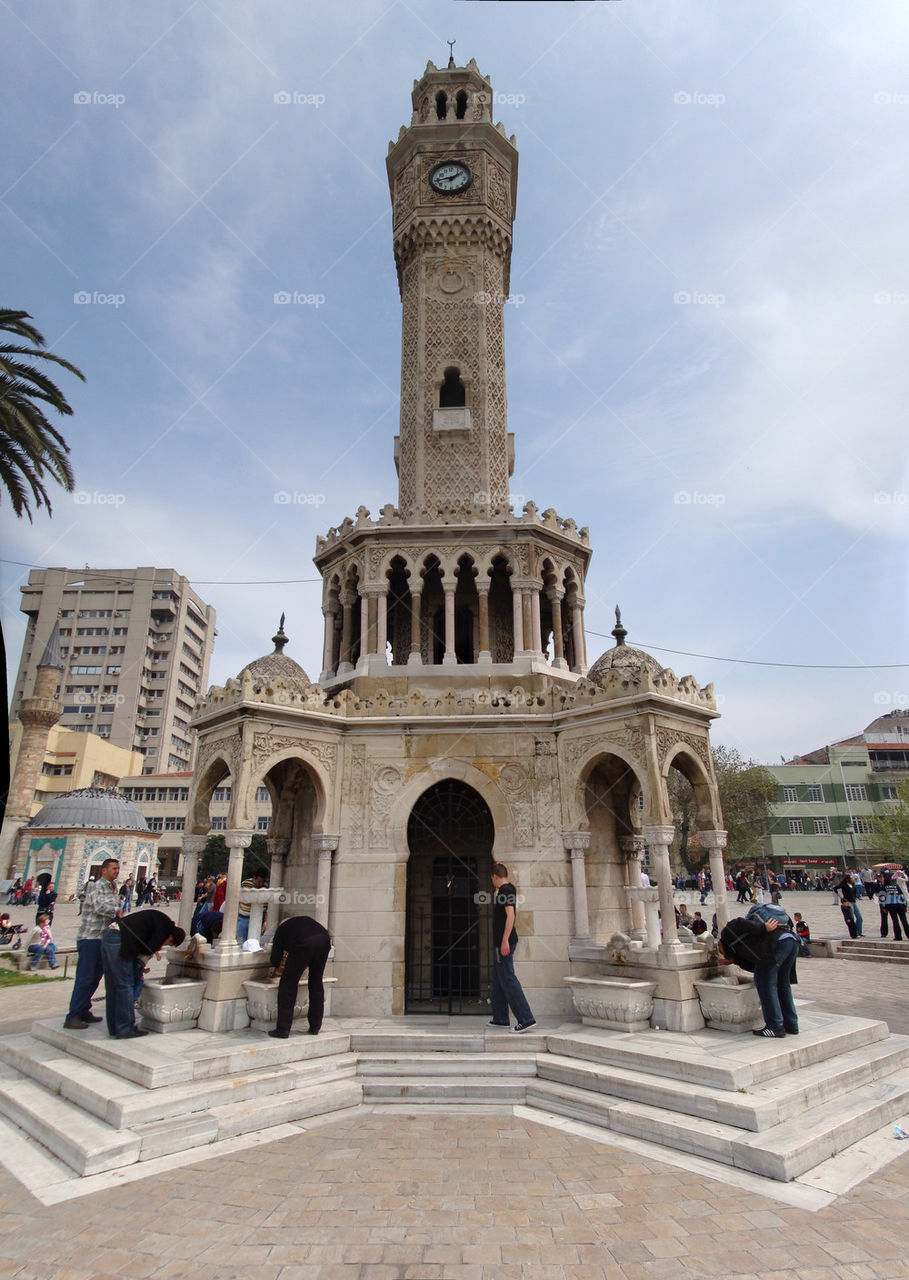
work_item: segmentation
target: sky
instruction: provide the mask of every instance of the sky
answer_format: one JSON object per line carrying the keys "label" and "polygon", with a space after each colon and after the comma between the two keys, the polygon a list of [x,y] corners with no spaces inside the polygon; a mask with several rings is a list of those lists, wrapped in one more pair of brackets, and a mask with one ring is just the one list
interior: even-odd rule
{"label": "sky", "polygon": [[209,679],[220,684],[264,651],[283,611],[292,654],[315,680],[321,667],[321,590],[312,561],[316,537],[364,504],[374,512],[398,495],[392,452],[399,416],[400,313],[384,155],[411,113],[410,89],[428,63],[475,59],[496,93],[494,115],[517,140],[520,162],[506,345],[510,428],[517,439],[512,494],[589,526],[594,555],[586,585],[588,659],[609,647],[617,602],[632,643],[718,692],[714,740],[770,764],[859,731],[877,715],[909,704],[907,624],[909,270],[906,247],[909,12],[902,0],[622,0],[583,2],[188,0],[129,6],[90,0],[4,0],[0,95],[7,122],[0,210],[5,306],[27,310],[53,350],[79,366],[87,382],[58,373],[75,415],[58,421],[72,449],[76,492],[52,494],[53,514],[16,521],[0,503],[0,603],[12,686],[24,633],[18,593],[30,566],[175,567],[218,612],[218,636]]}

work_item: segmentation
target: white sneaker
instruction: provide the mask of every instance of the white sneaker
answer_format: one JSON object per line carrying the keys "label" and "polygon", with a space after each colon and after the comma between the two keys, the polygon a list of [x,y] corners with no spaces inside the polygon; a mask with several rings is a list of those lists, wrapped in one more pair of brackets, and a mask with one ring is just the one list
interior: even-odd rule
{"label": "white sneaker", "polygon": [[535,1020],[525,1024],[517,1024],[511,1028],[512,1033],[520,1034],[529,1030],[536,1026]]}

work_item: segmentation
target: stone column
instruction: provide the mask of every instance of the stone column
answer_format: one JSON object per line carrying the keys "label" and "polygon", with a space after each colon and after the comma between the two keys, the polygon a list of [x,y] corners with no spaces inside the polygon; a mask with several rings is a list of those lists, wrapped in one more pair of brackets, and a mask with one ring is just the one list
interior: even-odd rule
{"label": "stone column", "polygon": [[457,585],[455,581],[447,582],[443,580],[444,601],[445,645],[443,657],[443,665],[457,665],[457,658],[455,650],[455,593]]}
{"label": "stone column", "polygon": [[266,844],[270,857],[269,880],[269,887],[285,887],[286,858],[290,848],[290,837],[267,837]]}
{"label": "stone column", "polygon": [[522,605],[522,626],[525,651],[532,651],[534,643],[533,638],[531,592],[529,588],[525,587],[521,591]]}
{"label": "stone column", "polygon": [[585,674],[587,669],[586,654],[583,620],[583,601],[576,598],[571,605],[572,623],[572,633],[574,645],[575,664],[572,670],[581,674]]}
{"label": "stone column", "polygon": [[342,613],[342,624],[340,657],[338,673],[349,672],[352,668],[351,658],[353,619],[353,608],[356,600],[355,596],[349,593],[341,595]]}
{"label": "stone column", "polygon": [[421,604],[423,580],[419,579],[412,586],[410,591],[411,605],[411,635],[410,652],[408,658],[408,666],[422,666],[421,641]]}
{"label": "stone column", "polygon": [[657,878],[662,926],[662,941],[661,950],[673,952],[680,947],[676,925],[669,851],[672,840],[675,834],[675,828],[670,825],[644,825],[643,836],[651,851],[653,867]]}
{"label": "stone column", "polygon": [[516,584],[512,582],[513,622],[513,630],[514,652],[515,657],[524,650],[523,609],[522,592]]}
{"label": "stone column", "polygon": [[540,595],[541,587],[538,583],[531,588],[531,609],[532,647],[537,655],[542,656],[543,651],[540,602]]}
{"label": "stone column", "polygon": [[377,594],[377,616],[376,649],[377,654],[384,660],[386,659],[387,639],[387,590]]}
{"label": "stone column", "polygon": [[727,832],[723,830],[709,830],[699,832],[702,846],[709,850],[709,862],[715,900],[715,908],[719,933],[728,922],[730,917],[723,857],[723,851],[727,843]]}
{"label": "stone column", "polygon": [[360,595],[360,652],[358,661],[363,661],[368,655],[369,651],[369,608],[370,598],[363,589]]}
{"label": "stone column", "polygon": [[563,846],[569,851],[571,862],[574,914],[574,939],[579,940],[590,940],[590,936],[585,860],[585,852],[590,845],[590,832],[562,832]]}
{"label": "stone column", "polygon": [[484,664],[491,663],[490,637],[489,630],[489,594],[490,584],[488,580],[484,583],[477,581],[478,601],[479,649],[476,662]]}
{"label": "stone column", "polygon": [[207,835],[184,834],[182,842],[183,863],[181,896],[177,923],[186,933],[188,942],[195,905],[195,890],[198,877],[199,860],[208,839]]}
{"label": "stone column", "polygon": [[[633,887],[641,887],[641,867],[645,845],[644,837],[635,836],[624,836],[619,838],[619,846],[625,857],[627,869],[626,885]],[[631,897],[630,906],[633,933],[644,935],[646,930],[644,902],[639,898]]]}
{"label": "stone column", "polygon": [[331,606],[323,606],[324,624],[323,670],[319,680],[323,681],[334,675],[333,662],[334,650],[335,616]]}
{"label": "stone column", "polygon": [[313,848],[318,856],[316,899],[312,917],[326,928],[329,920],[330,902],[332,854],[338,848],[340,836],[336,834],[314,834],[312,838]]}
{"label": "stone column", "polygon": [[216,948],[223,951],[240,950],[236,937],[236,931],[242,874],[243,852],[251,843],[253,832],[233,830],[225,832],[225,840],[230,852],[229,859],[226,895],[223,907],[223,921],[221,937],[216,941]]}
{"label": "stone column", "polygon": [[564,656],[564,650],[562,628],[561,603],[564,596],[564,592],[554,588],[549,590],[548,597],[551,602],[553,624],[553,644],[554,654],[552,666],[567,670],[567,663]]}

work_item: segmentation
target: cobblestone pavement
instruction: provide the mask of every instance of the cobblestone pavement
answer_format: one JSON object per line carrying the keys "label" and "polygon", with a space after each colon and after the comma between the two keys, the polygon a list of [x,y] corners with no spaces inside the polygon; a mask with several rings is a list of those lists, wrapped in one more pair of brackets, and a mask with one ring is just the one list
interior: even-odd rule
{"label": "cobblestone pavement", "polygon": [[[5,1280],[404,1280],[688,1280],[703,1277],[741,1280],[909,1280],[909,1159],[896,1159],[829,1207],[812,1213],[727,1184],[722,1174],[703,1176],[517,1117],[432,1114],[413,1116],[366,1111],[282,1140],[45,1208],[5,1170],[0,1169],[0,1279]],[[889,1019],[893,1028],[909,1033],[909,966],[820,959],[800,963],[799,999],[814,999],[820,1007]],[[0,993],[0,1033],[66,1007],[72,980]],[[789,895],[789,910],[802,910],[817,936],[845,934],[841,917],[826,894]]]}

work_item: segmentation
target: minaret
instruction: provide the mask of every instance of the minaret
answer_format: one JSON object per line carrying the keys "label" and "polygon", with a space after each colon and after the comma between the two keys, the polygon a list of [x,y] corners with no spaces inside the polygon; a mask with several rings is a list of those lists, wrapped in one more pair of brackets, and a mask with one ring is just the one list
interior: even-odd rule
{"label": "minaret", "polygon": [[413,82],[413,119],[391,146],[386,163],[392,199],[394,248],[403,310],[400,436],[394,450],[399,477],[399,509],[404,517],[445,517],[508,509],[509,478],[514,466],[513,442],[507,431],[503,308],[508,295],[518,160],[516,146],[492,120],[493,89],[472,58],[466,67],[456,67],[452,58],[444,71],[429,62],[421,80]]}
{"label": "minaret", "polygon": [[0,879],[9,877],[13,869],[12,863],[20,828],[30,820],[34,794],[44,761],[50,729],[59,721],[64,707],[56,694],[63,668],[59,648],[59,622],[55,622],[37,670],[32,696],[22,701],[18,715],[23,729],[15,770],[11,779],[5,815],[0,836]]}

